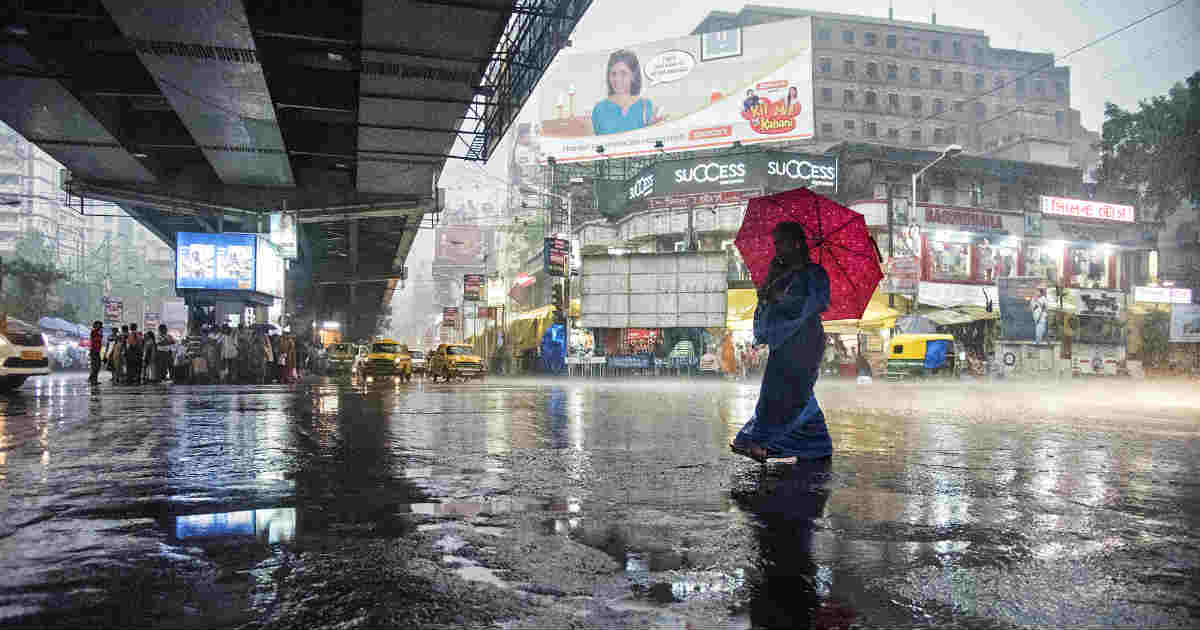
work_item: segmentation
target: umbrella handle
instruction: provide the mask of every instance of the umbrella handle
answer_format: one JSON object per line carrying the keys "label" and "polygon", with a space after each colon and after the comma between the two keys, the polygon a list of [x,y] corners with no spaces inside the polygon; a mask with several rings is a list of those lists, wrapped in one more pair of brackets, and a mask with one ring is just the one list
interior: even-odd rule
{"label": "umbrella handle", "polygon": [[874,236],[870,236],[870,241],[874,248],[877,255],[877,260],[882,261],[882,255],[877,242]]}

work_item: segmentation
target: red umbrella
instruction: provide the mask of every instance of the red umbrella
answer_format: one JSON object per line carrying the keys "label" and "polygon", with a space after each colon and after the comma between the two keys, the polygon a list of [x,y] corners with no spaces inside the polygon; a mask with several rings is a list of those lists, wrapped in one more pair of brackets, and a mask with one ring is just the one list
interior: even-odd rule
{"label": "red umbrella", "polygon": [[796,222],[804,225],[812,261],[823,266],[830,278],[831,299],[830,308],[821,316],[825,320],[860,319],[882,276],[878,249],[873,238],[868,232],[863,215],[805,188],[799,189],[751,199],[735,242],[756,286],[763,286],[775,253],[771,232],[780,222]]}

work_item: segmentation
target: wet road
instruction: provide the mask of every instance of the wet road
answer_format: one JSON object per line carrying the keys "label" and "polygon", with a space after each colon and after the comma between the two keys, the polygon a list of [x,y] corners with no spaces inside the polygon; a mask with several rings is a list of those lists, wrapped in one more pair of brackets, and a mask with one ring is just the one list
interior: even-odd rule
{"label": "wet road", "polygon": [[773,463],[764,468],[729,454],[726,445],[754,407],[755,386],[707,381],[497,381],[467,385],[325,382],[294,387],[156,386],[89,389],[82,375],[55,375],[0,399],[0,625],[243,628],[461,627],[502,628],[996,627],[1051,626],[1196,627],[1200,622],[1200,390],[1120,381],[1026,385],[817,385],[836,445],[829,468]]}

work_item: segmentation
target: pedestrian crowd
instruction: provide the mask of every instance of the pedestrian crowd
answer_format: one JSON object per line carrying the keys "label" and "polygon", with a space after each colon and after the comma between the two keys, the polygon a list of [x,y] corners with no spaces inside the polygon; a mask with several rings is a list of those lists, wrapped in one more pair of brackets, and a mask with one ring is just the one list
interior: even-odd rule
{"label": "pedestrian crowd", "polygon": [[101,368],[109,370],[114,384],[136,384],[172,381],[178,383],[239,383],[243,384],[294,383],[300,380],[301,372],[315,352],[313,342],[301,342],[289,331],[273,333],[269,326],[196,326],[183,340],[176,340],[165,325],[160,325],[156,335],[154,331],[140,332],[136,323],[113,328],[107,342],[103,341],[102,323],[94,322],[91,341],[92,363],[91,383],[97,383]]}

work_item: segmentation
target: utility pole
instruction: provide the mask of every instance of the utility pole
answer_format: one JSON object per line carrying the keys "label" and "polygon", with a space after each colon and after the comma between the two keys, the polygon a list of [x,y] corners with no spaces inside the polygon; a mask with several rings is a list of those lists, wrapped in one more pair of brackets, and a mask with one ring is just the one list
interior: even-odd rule
{"label": "utility pole", "polygon": [[[891,271],[892,263],[894,256],[894,207],[893,184],[887,181],[887,218],[888,240],[888,261],[889,271]],[[889,308],[894,308],[895,304],[894,293],[888,292],[888,299]]]}

